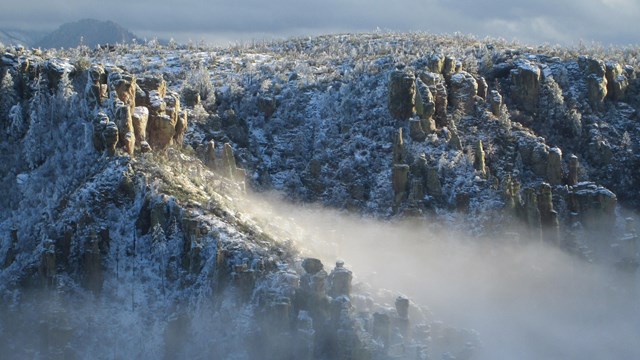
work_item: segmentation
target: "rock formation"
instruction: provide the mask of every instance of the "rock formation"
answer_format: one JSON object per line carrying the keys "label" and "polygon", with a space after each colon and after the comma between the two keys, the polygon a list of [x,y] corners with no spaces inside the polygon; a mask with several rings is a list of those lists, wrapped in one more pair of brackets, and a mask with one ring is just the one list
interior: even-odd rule
{"label": "rock formation", "polygon": [[578,59],[578,64],[580,68],[586,75],[587,97],[589,103],[593,109],[599,111],[603,110],[604,100],[607,95],[607,88],[606,67],[604,61],[585,56],[580,56]]}
{"label": "rock formation", "polygon": [[553,209],[552,194],[552,189],[550,185],[546,183],[542,183],[540,187],[540,192],[538,196],[538,206],[540,214],[540,222],[542,229],[542,233],[543,239],[559,246],[560,239],[558,213]]}
{"label": "rock formation", "polygon": [[481,140],[478,140],[476,144],[475,143],[474,154],[474,168],[480,173],[482,177],[486,177],[485,157],[485,153],[483,148],[483,144]]}
{"label": "rock formation", "polygon": [[408,178],[410,167],[406,164],[394,164],[392,168],[392,185],[394,193],[394,205],[396,208],[399,207],[402,202],[407,199],[408,191]]}
{"label": "rock formation", "polygon": [[541,72],[538,66],[526,60],[521,60],[516,63],[516,67],[510,71],[511,87],[511,93],[513,101],[523,108],[523,110],[530,112],[535,112],[538,106],[539,86],[541,78]]}
{"label": "rock formation", "polygon": [[562,153],[560,149],[556,147],[549,149],[547,161],[546,178],[547,182],[552,185],[560,185],[563,179],[562,160]]}
{"label": "rock formation", "polygon": [[488,100],[492,114],[495,116],[500,116],[502,104],[502,97],[498,91],[496,90],[491,90],[491,92]]}
{"label": "rock formation", "polygon": [[450,87],[449,98],[451,105],[455,108],[468,112],[472,112],[475,102],[475,98],[478,92],[478,85],[474,77],[470,74],[464,71],[461,71],[451,76],[450,81]]}
{"label": "rock formation", "polygon": [[428,133],[424,131],[422,125],[422,119],[413,118],[409,120],[409,135],[411,139],[415,141],[420,142],[425,140]]}
{"label": "rock formation", "polygon": [[406,120],[410,118],[415,111],[415,101],[416,91],[415,76],[409,72],[401,70],[395,70],[390,73],[389,82],[388,108],[391,115],[393,117],[400,120]]}

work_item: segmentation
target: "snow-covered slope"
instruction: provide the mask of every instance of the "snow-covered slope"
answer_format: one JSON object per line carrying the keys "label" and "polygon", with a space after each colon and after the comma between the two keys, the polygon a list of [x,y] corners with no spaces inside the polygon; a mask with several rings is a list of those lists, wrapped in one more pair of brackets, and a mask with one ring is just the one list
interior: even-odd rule
{"label": "snow-covered slope", "polygon": [[[170,358],[199,357],[229,359],[302,359],[473,358],[483,338],[474,331],[456,330],[437,321],[424,304],[400,294],[400,290],[378,291],[369,283],[394,284],[384,280],[392,271],[395,282],[420,288],[419,276],[401,267],[406,263],[418,273],[427,254],[412,253],[408,240],[437,238],[444,243],[484,244],[488,260],[515,244],[547,244],[578,258],[634,272],[637,266],[637,238],[633,216],[617,202],[637,210],[639,83],[634,48],[601,53],[599,49],[518,48],[513,44],[419,34],[360,34],[298,39],[233,48],[162,47],[155,43],[92,51],[82,48],[44,53],[5,48],[1,63],[0,120],[4,133],[0,148],[3,195],[0,200],[0,294],[3,298],[0,347],[18,358]],[[368,222],[317,221],[323,213],[307,213],[258,194],[268,190],[303,208],[320,206],[400,226],[380,232],[395,246],[375,245],[380,233],[351,230]],[[385,253],[382,263],[357,260]],[[375,271],[380,266],[380,279],[351,270]],[[346,262],[328,266],[343,250]],[[625,305],[629,293],[616,290]]]}

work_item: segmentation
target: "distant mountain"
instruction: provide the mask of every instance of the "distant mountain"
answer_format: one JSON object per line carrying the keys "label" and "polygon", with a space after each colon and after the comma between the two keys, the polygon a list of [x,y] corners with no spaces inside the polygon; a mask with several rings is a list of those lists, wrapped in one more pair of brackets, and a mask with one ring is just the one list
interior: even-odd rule
{"label": "distant mountain", "polygon": [[3,43],[5,45],[22,45],[26,47],[30,47],[32,46],[45,36],[47,35],[47,32],[41,31],[32,31],[12,29],[0,29],[0,43]]}
{"label": "distant mountain", "polygon": [[128,43],[137,37],[126,29],[112,21],[101,21],[93,19],[84,19],[79,21],[70,23],[63,24],[59,28],[35,43],[35,47],[50,48],[70,48],[75,47],[81,44],[91,47],[102,44]]}

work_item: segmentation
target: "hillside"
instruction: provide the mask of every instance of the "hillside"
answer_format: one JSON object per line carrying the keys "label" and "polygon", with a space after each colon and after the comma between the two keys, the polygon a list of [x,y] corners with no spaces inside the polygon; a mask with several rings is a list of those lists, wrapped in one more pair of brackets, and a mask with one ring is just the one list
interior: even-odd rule
{"label": "hillside", "polygon": [[5,134],[0,145],[0,267],[0,349],[19,358],[103,358],[358,359],[637,358],[638,250],[637,219],[640,173],[640,89],[638,48],[529,48],[502,41],[482,42],[470,37],[415,34],[376,33],[322,36],[226,48],[121,44],[111,49],[25,50],[3,49],[0,90],[0,122]]}
{"label": "hillside", "polygon": [[48,33],[44,31],[28,31],[13,29],[0,29],[0,43],[7,45],[21,45],[25,47],[29,47],[36,43]]}
{"label": "hillside", "polygon": [[102,21],[91,19],[84,19],[76,22],[68,23],[63,24],[57,29],[43,37],[33,44],[34,47],[49,48],[74,48],[80,45],[84,45],[93,48],[99,45],[103,45],[121,43],[130,43],[137,37],[121,26],[112,21]]}

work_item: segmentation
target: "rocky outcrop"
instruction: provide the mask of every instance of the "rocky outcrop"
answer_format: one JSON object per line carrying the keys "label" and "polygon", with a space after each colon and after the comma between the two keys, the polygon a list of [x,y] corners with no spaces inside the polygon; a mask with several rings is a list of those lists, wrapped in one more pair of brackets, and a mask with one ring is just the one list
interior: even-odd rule
{"label": "rocky outcrop", "polygon": [[108,117],[105,113],[99,112],[93,120],[93,143],[94,147],[97,151],[101,152],[106,150],[109,155],[114,155],[119,141],[119,132],[118,127],[114,122],[110,122]]}
{"label": "rocky outcrop", "polygon": [[401,164],[405,162],[406,156],[405,149],[404,145],[403,132],[402,128],[399,128],[394,134],[393,140],[392,159],[392,164]]}
{"label": "rocky outcrop", "polygon": [[131,108],[129,105],[120,102],[116,102],[114,112],[115,117],[114,121],[118,127],[118,132],[120,135],[118,145],[123,148],[126,153],[133,155],[136,137],[135,136]]}
{"label": "rocky outcrop", "polygon": [[478,86],[477,95],[478,96],[483,99],[487,99],[488,93],[488,85],[485,78],[480,76],[476,78],[477,86]]}
{"label": "rocky outcrop", "polygon": [[483,144],[481,140],[478,140],[475,145],[474,152],[474,167],[477,172],[483,177],[485,177],[487,173],[486,169],[485,160],[485,153],[483,148]]}
{"label": "rocky outcrop", "polygon": [[491,111],[494,116],[500,116],[502,104],[502,97],[498,91],[496,90],[491,90],[491,92],[489,96],[488,101],[490,108]]}
{"label": "rocky outcrop", "polygon": [[146,132],[149,116],[149,111],[147,107],[141,106],[137,106],[134,110],[132,117],[132,123],[134,131],[137,145],[141,143],[146,141]]}
{"label": "rocky outcrop", "polygon": [[577,184],[578,182],[578,177],[579,161],[577,156],[573,154],[569,157],[568,174],[567,179],[567,183],[569,186],[573,186]]}
{"label": "rocky outcrop", "polygon": [[607,62],[605,65],[606,69],[607,91],[607,97],[613,101],[619,101],[624,99],[627,88],[629,85],[629,81],[627,77],[627,73],[619,63],[611,62]]}
{"label": "rocky outcrop", "polygon": [[542,229],[542,235],[544,240],[559,246],[560,239],[558,213],[553,208],[552,189],[550,185],[546,183],[542,183],[540,186],[540,192],[538,196],[538,207],[540,215],[540,222]]}
{"label": "rocky outcrop", "polygon": [[99,65],[92,65],[88,72],[88,77],[85,92],[85,98],[90,109],[96,109],[102,106],[104,100],[107,96],[106,74],[103,66]]}
{"label": "rocky outcrop", "polygon": [[415,105],[416,87],[414,74],[403,70],[395,70],[390,73],[388,91],[388,109],[391,116],[399,120],[406,120],[413,116],[415,109]]}
{"label": "rocky outcrop", "polygon": [[578,59],[578,64],[581,70],[586,75],[586,80],[587,92],[586,96],[589,103],[594,110],[601,111],[604,109],[604,100],[607,95],[607,90],[606,67],[603,61],[587,56],[580,56]]}
{"label": "rocky outcrop", "polygon": [[430,119],[435,113],[435,101],[430,89],[429,86],[422,81],[420,77],[416,81],[416,94],[415,107],[417,115],[422,119]]}
{"label": "rocky outcrop", "polygon": [[533,240],[541,240],[541,217],[536,190],[532,186],[524,189],[523,203],[521,204],[523,211],[523,215],[527,225],[530,230],[530,235]]}
{"label": "rocky outcrop", "polygon": [[562,157],[562,153],[560,149],[556,147],[549,149],[548,154],[547,160],[546,179],[549,184],[554,185],[560,185],[563,180]]}
{"label": "rocky outcrop", "polygon": [[331,272],[328,277],[328,281],[329,287],[328,295],[334,298],[342,296],[349,296],[351,293],[351,282],[353,277],[352,272],[344,267],[344,262],[340,261],[337,261],[335,267]]}
{"label": "rocky outcrop", "polygon": [[617,197],[614,193],[607,189],[590,182],[583,182],[577,184],[569,189],[568,202],[570,211],[577,213],[583,225],[587,228],[594,230],[609,231],[615,223],[615,209],[617,202]]}
{"label": "rocky outcrop", "polygon": [[442,74],[444,68],[444,64],[445,58],[442,54],[437,53],[433,53],[428,59],[428,62],[427,67],[431,73]]}
{"label": "rocky outcrop", "polygon": [[439,83],[435,85],[436,89],[435,102],[435,119],[437,127],[442,127],[446,126],[448,122],[447,115],[448,97],[447,93],[447,89],[444,83]]}
{"label": "rocky outcrop", "polygon": [[427,135],[427,132],[425,132],[422,126],[422,119],[413,118],[409,120],[409,134],[410,138],[414,141],[420,142],[425,140]]}
{"label": "rocky outcrop", "polygon": [[405,164],[394,164],[392,168],[392,186],[394,193],[394,207],[398,208],[402,202],[407,199],[409,182],[408,181],[408,177],[410,169],[409,165]]}
{"label": "rocky outcrop", "polygon": [[511,89],[511,94],[512,100],[524,110],[532,113],[537,110],[539,94],[539,88],[541,77],[541,72],[539,67],[535,64],[527,60],[520,60],[515,63],[516,67],[510,71]]}
{"label": "rocky outcrop", "polygon": [[75,67],[68,62],[68,60],[64,60],[55,58],[45,61],[44,66],[44,74],[48,82],[50,90],[54,93],[58,88],[58,86],[64,75],[65,76],[72,77],[75,73]]}
{"label": "rocky outcrop", "polygon": [[147,74],[140,77],[137,81],[138,88],[136,94],[136,105],[139,106],[151,107],[151,92],[155,91],[156,96],[161,97],[159,98],[164,99],[167,93],[166,81],[164,80],[163,76],[158,74],[156,75]]}
{"label": "rocky outcrop", "polygon": [[449,101],[453,107],[464,111],[468,113],[473,111],[475,101],[478,91],[478,85],[474,77],[470,74],[464,71],[462,71],[452,75],[450,79],[450,84]]}
{"label": "rocky outcrop", "polygon": [[[167,105],[164,98],[161,99],[159,91],[150,91],[149,98],[150,103],[149,108],[149,119],[147,129],[147,139],[152,148],[159,150],[165,149],[170,145],[175,134],[175,129],[177,122],[177,116],[170,116],[167,112]],[[172,114],[176,112],[173,110]]]}
{"label": "rocky outcrop", "polygon": [[110,68],[108,70],[107,83],[110,94],[115,92],[116,97],[115,97],[114,101],[119,100],[130,108],[131,113],[134,111],[136,98],[136,77],[133,75],[125,72],[118,68]]}

